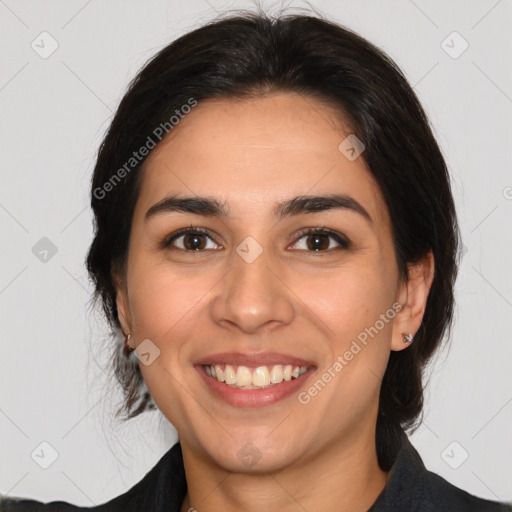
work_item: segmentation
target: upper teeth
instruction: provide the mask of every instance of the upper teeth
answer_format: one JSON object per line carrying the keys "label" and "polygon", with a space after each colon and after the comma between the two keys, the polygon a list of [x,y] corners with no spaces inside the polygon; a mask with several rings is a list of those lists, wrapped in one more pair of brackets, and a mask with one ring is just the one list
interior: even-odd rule
{"label": "upper teeth", "polygon": [[265,387],[280,383],[284,380],[288,381],[293,378],[297,378],[302,375],[307,371],[308,367],[302,367],[290,365],[275,365],[270,368],[266,366],[262,366],[252,369],[245,366],[225,365],[216,364],[214,365],[205,365],[206,372],[209,376],[234,387],[241,387],[251,389]]}

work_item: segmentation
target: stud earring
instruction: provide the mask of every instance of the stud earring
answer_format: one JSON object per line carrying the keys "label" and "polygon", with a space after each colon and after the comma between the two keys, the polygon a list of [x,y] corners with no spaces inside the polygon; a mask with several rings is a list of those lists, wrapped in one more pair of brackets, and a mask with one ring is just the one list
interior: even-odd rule
{"label": "stud earring", "polygon": [[403,339],[404,343],[409,344],[411,344],[413,342],[414,338],[412,334],[408,333],[409,334],[403,334]]}
{"label": "stud earring", "polygon": [[132,347],[130,347],[128,343],[131,337],[131,334],[128,334],[124,343],[123,350],[123,354],[127,359],[134,350]]}

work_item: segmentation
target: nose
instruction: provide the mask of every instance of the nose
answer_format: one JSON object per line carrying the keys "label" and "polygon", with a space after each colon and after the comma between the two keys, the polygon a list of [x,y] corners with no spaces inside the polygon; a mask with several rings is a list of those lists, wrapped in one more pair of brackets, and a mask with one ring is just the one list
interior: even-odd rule
{"label": "nose", "polygon": [[211,313],[214,321],[219,325],[226,327],[236,328],[248,334],[255,333],[263,329],[270,329],[290,324],[294,318],[295,312],[292,300],[293,294],[281,277],[277,264],[271,262],[265,250],[261,255],[251,262],[245,260],[237,254],[233,253],[233,262],[232,269],[222,281],[222,288],[211,304]]}

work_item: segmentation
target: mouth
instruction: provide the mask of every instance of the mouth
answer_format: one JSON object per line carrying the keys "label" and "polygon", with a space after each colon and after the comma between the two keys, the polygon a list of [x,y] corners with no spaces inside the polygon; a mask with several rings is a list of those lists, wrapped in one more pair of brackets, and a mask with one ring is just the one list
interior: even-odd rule
{"label": "mouth", "polygon": [[218,364],[202,365],[207,375],[212,378],[227,385],[237,389],[265,389],[295,379],[302,377],[310,367],[306,366],[298,366],[290,364],[284,365],[281,364],[269,366],[250,367],[242,365],[233,365],[225,364]]}
{"label": "mouth", "polygon": [[305,360],[268,353],[264,355],[252,356],[237,354],[221,354],[195,363],[194,367],[212,395],[233,406],[240,407],[263,407],[284,399],[297,392],[304,386],[309,378],[316,370],[316,366]]}

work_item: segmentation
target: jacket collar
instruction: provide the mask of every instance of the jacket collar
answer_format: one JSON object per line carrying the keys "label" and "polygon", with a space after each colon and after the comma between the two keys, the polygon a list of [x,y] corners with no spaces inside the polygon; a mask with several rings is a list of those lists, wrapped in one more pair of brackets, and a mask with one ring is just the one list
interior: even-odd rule
{"label": "jacket collar", "polygon": [[416,510],[418,505],[418,497],[425,495],[427,484],[427,470],[419,454],[410,441],[406,433],[401,429],[399,450],[389,472],[386,485],[368,512],[384,512],[388,511],[399,512],[412,512]]}

